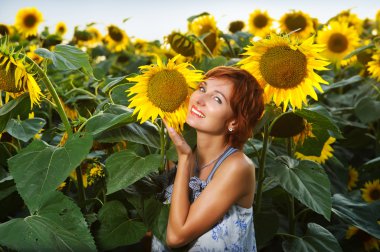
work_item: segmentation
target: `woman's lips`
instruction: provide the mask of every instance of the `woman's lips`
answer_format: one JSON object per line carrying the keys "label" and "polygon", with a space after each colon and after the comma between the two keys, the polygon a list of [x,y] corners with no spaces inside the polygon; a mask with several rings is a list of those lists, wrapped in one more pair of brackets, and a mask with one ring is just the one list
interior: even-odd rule
{"label": "woman's lips", "polygon": [[197,107],[193,105],[191,108],[191,114],[192,114],[200,118],[204,118],[206,117],[201,111],[197,109]]}

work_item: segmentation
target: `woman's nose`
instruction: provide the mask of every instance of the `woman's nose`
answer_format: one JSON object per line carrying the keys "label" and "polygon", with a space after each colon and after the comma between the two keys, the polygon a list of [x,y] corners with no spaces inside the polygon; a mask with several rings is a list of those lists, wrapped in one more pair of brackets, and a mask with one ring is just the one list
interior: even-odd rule
{"label": "woman's nose", "polygon": [[203,96],[199,96],[196,101],[197,104],[202,106],[205,105],[205,97]]}

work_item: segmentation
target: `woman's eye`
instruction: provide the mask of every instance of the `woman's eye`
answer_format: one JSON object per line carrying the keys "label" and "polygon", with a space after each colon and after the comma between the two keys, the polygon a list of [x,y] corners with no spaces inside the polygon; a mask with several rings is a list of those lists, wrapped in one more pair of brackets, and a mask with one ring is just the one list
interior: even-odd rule
{"label": "woman's eye", "polygon": [[213,98],[220,104],[222,104],[222,100],[218,97]]}
{"label": "woman's eye", "polygon": [[199,89],[201,92],[205,92],[205,88],[203,87],[199,87]]}

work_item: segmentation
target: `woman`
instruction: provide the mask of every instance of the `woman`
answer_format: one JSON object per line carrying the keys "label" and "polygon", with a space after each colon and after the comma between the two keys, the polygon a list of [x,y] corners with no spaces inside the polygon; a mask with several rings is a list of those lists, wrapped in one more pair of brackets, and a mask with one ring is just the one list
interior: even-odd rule
{"label": "woman", "polygon": [[172,128],[167,128],[171,139],[176,148],[178,159],[174,184],[166,188],[167,200],[171,203],[166,238],[166,247],[154,237],[152,247],[152,251],[168,251],[172,248],[187,246],[187,251],[256,251],[256,245],[254,232],[252,207],[255,190],[255,171],[253,163],[242,151],[243,145],[252,134],[252,130],[263,113],[263,91],[254,77],[244,70],[233,67],[223,67],[214,68],[205,74],[205,81],[201,82],[197,90],[191,95],[186,122],[197,131],[197,142],[194,152],[183,138]]}

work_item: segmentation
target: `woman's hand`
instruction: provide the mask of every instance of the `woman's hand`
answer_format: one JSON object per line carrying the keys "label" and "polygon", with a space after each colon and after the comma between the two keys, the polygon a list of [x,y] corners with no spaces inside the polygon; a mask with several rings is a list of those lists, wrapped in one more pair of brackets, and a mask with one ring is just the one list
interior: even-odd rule
{"label": "woman's hand", "polygon": [[188,157],[192,155],[192,151],[190,146],[189,145],[183,137],[183,136],[175,131],[174,128],[168,126],[165,120],[163,120],[164,123],[166,128],[167,128],[169,136],[171,139],[176,148],[177,154],[179,159],[183,157]]}

